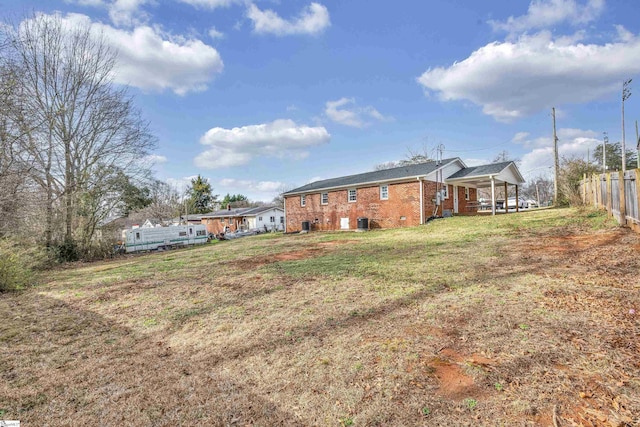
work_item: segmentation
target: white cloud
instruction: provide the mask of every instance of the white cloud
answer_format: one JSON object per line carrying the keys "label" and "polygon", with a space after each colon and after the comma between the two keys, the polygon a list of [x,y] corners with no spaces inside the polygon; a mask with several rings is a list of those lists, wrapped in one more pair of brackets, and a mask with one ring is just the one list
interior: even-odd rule
{"label": "white cloud", "polygon": [[179,194],[184,194],[189,186],[191,185],[191,181],[197,177],[197,175],[190,176],[179,178],[168,178],[165,182],[173,188],[177,190]]}
{"label": "white cloud", "polygon": [[130,26],[139,25],[147,21],[149,15],[141,9],[142,6],[151,2],[153,0],[116,0],[108,5],[109,15],[112,22],[117,26]]}
{"label": "white cloud", "polygon": [[530,4],[526,15],[515,17],[511,16],[505,22],[493,21],[488,21],[494,30],[504,31],[511,34],[525,32],[529,30],[534,30],[548,28],[566,22],[574,26],[586,24],[596,19],[604,11],[605,0],[587,0],[584,5],[579,4],[576,0],[532,0]]}
{"label": "white cloud", "polygon": [[516,143],[520,143],[526,139],[530,134],[527,132],[517,132],[512,139],[512,142]]}
{"label": "white cloud", "polygon": [[318,127],[298,126],[294,121],[283,119],[264,124],[251,125],[229,129],[217,127],[209,130],[200,138],[200,143],[210,147],[193,160],[197,166],[210,169],[237,166],[249,163],[255,157],[264,156],[282,158],[305,158],[308,154],[306,148],[322,144],[329,143],[330,135],[324,127]]}
{"label": "white cloud", "polygon": [[625,42],[630,42],[633,40],[634,36],[631,32],[627,30],[624,26],[620,25],[616,25],[615,27],[617,32],[618,38],[620,41]]}
{"label": "white cloud", "polygon": [[70,4],[76,4],[80,6],[91,7],[106,7],[108,3],[104,0],[65,0],[65,3]]}
{"label": "white cloud", "polygon": [[[522,156],[519,168],[526,179],[541,175],[549,175],[553,173],[553,144],[552,137],[539,137],[532,140],[530,146],[535,147],[531,151]],[[560,157],[565,157],[569,158],[574,157],[586,158],[588,149],[591,155],[593,155],[593,151],[597,145],[601,144],[601,140],[597,139],[598,133],[594,131],[569,128],[562,128],[557,131],[559,141],[558,144],[558,152]]]}
{"label": "white cloud", "polygon": [[146,164],[151,165],[165,163],[169,160],[166,158],[168,157],[160,155],[152,154],[144,157],[141,161]]}
{"label": "white cloud", "polygon": [[323,32],[330,24],[329,12],[325,6],[314,2],[302,11],[298,17],[290,20],[286,20],[282,18],[275,12],[271,10],[260,10],[254,3],[250,4],[247,12],[247,16],[253,23],[255,32],[261,34],[274,34],[280,36],[298,34],[310,34],[314,35]]}
{"label": "white cloud", "polygon": [[64,24],[70,27],[83,25],[90,26],[95,35],[102,35],[106,41],[118,54],[114,77],[115,83],[126,84],[145,90],[154,91],[171,90],[180,96],[189,92],[205,90],[214,76],[223,70],[223,63],[218,52],[198,39],[164,35],[159,29],[146,26],[139,26],[130,31],[115,28],[111,26],[91,21],[88,16],[80,14],[69,14],[61,18]]}
{"label": "white cloud", "polygon": [[179,0],[182,2],[190,5],[196,7],[201,8],[214,9],[222,7],[228,7],[235,4],[243,3],[243,0]]}
{"label": "white cloud", "polygon": [[557,43],[547,31],[531,36],[523,36],[515,42],[493,42],[475,51],[467,58],[448,67],[439,67],[428,70],[417,79],[428,93],[433,92],[443,101],[468,100],[482,107],[484,113],[492,116],[498,121],[510,121],[560,104],[589,102],[619,90],[623,80],[640,72],[640,63],[636,60],[640,55],[640,37],[627,37],[627,41],[602,44],[575,44]]}
{"label": "white cloud", "polygon": [[280,190],[286,186],[285,183],[277,181],[264,181],[244,180],[240,180],[232,178],[221,179],[220,184],[221,187],[231,189],[232,192],[240,193],[251,192],[267,193],[275,196]]}
{"label": "white cloud", "polygon": [[129,85],[148,91],[162,91],[168,89],[179,95],[183,95],[189,92],[205,90],[215,74],[222,72],[224,66],[219,54],[214,48],[197,39],[165,34],[158,27],[138,26],[130,31],[116,28],[105,24],[94,22],[87,15],[71,13],[65,16],[57,15],[42,15],[60,20],[65,28],[88,27],[96,37],[102,37],[106,44],[117,52],[117,59],[114,69],[114,81],[120,84]]}
{"label": "white cloud", "polygon": [[218,31],[215,27],[211,27],[208,32],[209,36],[213,39],[218,39],[226,37],[224,36],[226,35],[222,32]]}
{"label": "white cloud", "polygon": [[[384,116],[372,106],[360,107],[355,106],[355,99],[344,97],[338,100],[326,102],[325,111],[326,116],[334,122],[348,126],[361,128],[371,123],[366,119],[373,119],[379,121],[390,121],[392,118]],[[352,108],[347,108],[348,105]]]}
{"label": "white cloud", "polygon": [[148,13],[142,10],[142,6],[146,4],[153,4],[155,0],[69,0],[65,0],[66,3],[75,4],[87,7],[98,7],[107,9],[110,18],[113,24],[117,26],[131,26],[140,25],[146,22],[149,17]]}

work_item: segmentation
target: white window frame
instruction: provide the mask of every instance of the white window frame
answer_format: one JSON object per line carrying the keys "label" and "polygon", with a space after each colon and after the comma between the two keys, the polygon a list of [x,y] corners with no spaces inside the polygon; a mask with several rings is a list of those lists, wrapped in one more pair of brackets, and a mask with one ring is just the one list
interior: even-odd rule
{"label": "white window frame", "polygon": [[305,207],[306,205],[306,195],[301,195],[300,198],[300,205],[301,207]]}
{"label": "white window frame", "polygon": [[448,186],[447,184],[443,184],[442,193],[443,191],[443,198],[445,199],[449,199],[449,195]]}
{"label": "white window frame", "polygon": [[277,217],[273,216],[270,216],[270,223],[275,223],[275,218]]}
{"label": "white window frame", "polygon": [[[324,192],[322,193],[321,194],[321,205],[328,205],[328,192]],[[326,196],[326,200],[325,198]]]}
{"label": "white window frame", "polygon": [[388,200],[389,198],[389,196],[388,185],[380,185],[380,200]]}
{"label": "white window frame", "polygon": [[[353,203],[357,202],[357,189],[353,188],[349,188],[351,189],[348,189],[348,201],[349,203]],[[353,201],[352,198],[352,193],[353,195]]]}
{"label": "white window frame", "polygon": [[470,191],[469,187],[465,187],[467,186],[463,187],[465,188],[465,200],[470,200]]}

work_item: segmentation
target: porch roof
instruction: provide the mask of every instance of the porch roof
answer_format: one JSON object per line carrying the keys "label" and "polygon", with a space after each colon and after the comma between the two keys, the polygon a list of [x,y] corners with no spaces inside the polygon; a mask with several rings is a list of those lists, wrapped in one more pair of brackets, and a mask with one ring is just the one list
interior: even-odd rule
{"label": "porch roof", "polygon": [[459,185],[467,185],[479,188],[484,188],[491,187],[492,177],[496,185],[507,183],[513,185],[520,185],[526,182],[522,176],[516,165],[512,160],[507,162],[503,162],[464,168],[445,179],[447,183]]}

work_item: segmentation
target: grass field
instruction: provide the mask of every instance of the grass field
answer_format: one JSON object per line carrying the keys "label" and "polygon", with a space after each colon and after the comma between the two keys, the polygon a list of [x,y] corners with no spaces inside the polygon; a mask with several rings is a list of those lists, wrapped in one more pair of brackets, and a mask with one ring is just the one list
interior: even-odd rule
{"label": "grass field", "polygon": [[190,249],[133,256],[112,261],[78,265],[46,273],[38,285],[20,293],[0,295],[0,419],[20,419],[23,426],[101,425],[360,426],[463,425],[640,426],[640,313],[640,236],[614,225],[602,213],[586,210],[558,209],[492,217],[455,217],[416,228],[359,233],[312,233],[304,235],[262,235]]}

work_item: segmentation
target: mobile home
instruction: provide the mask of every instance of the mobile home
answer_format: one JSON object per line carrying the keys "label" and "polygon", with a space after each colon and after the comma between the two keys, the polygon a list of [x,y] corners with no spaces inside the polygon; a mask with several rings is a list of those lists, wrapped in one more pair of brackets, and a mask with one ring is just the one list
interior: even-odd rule
{"label": "mobile home", "polygon": [[148,228],[136,228],[128,230],[123,230],[123,240],[126,253],[147,250],[165,249],[207,243],[208,237],[205,225],[199,224],[190,224],[188,225],[181,225],[164,227]]}

